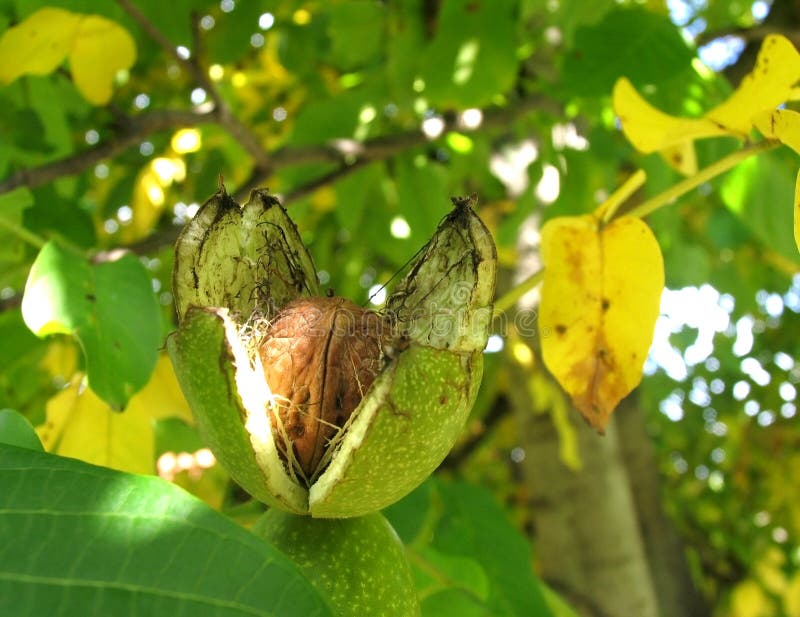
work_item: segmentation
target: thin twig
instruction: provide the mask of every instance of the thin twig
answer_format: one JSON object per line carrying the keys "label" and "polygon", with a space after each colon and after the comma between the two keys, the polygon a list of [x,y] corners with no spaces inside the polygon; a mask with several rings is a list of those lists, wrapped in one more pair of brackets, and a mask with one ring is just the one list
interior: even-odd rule
{"label": "thin twig", "polygon": [[[338,163],[348,167],[347,173],[343,169],[336,173],[336,177],[353,171],[365,163],[380,160],[385,160],[410,149],[436,142],[420,129],[414,129],[378,137],[362,142],[342,139],[333,141],[324,145],[300,146],[289,146],[278,149],[272,155],[272,168],[265,171],[255,169],[243,186],[252,188],[261,185],[274,171],[288,166],[318,163]],[[523,117],[532,111],[546,109],[555,113],[557,109],[553,101],[544,97],[536,96],[518,102],[503,108],[497,108],[483,111],[483,121],[478,129],[464,130],[467,134],[507,127],[519,118]],[[445,122],[442,134],[461,129],[457,118],[448,118]]]}
{"label": "thin twig", "polygon": [[193,59],[187,58],[180,54],[177,47],[129,0],[116,0],[117,4],[124,10],[137,22],[147,35],[151,38],[191,76],[196,85],[203,89],[212,101],[214,105],[214,113],[218,121],[242,146],[254,160],[255,167],[268,175],[271,167],[269,154],[254,134],[233,114],[206,72],[197,61],[197,52]]}
{"label": "thin twig", "polygon": [[625,215],[643,218],[662,207],[669,204],[694,189],[731,169],[746,159],[763,153],[776,148],[781,145],[778,141],[766,140],[734,152],[700,170],[697,174],[689,177],[627,211]]}
{"label": "thin twig", "polygon": [[494,306],[494,316],[496,317],[513,307],[520,298],[540,284],[544,277],[545,268],[541,268],[526,279],[516,285],[495,301]]}
{"label": "thin twig", "polygon": [[340,178],[350,174],[374,161],[372,160],[363,159],[355,162],[349,165],[344,165],[324,175],[294,189],[286,194],[284,200],[287,204],[300,199],[310,194],[320,188],[333,183]]}
{"label": "thin twig", "polygon": [[191,111],[173,110],[155,111],[131,117],[113,137],[93,147],[55,161],[33,168],[18,170],[0,183],[0,195],[21,186],[34,188],[48,183],[62,177],[80,173],[106,159],[112,158],[145,140],[149,135],[165,129],[199,125],[213,120],[209,114],[199,114]]}

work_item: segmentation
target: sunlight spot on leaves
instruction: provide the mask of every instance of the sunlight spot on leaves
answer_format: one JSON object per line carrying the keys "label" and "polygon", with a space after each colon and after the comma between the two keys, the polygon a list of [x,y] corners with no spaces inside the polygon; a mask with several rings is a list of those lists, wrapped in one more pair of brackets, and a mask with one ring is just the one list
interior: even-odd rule
{"label": "sunlight spot on leaves", "polygon": [[173,136],[171,140],[171,148],[178,154],[184,154],[198,151],[202,144],[201,135],[199,130],[192,128],[178,130]]}

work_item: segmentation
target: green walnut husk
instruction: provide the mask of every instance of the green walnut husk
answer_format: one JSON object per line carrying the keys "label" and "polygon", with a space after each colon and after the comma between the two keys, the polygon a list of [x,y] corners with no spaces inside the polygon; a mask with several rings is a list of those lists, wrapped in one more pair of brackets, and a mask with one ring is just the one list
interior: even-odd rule
{"label": "green walnut husk", "polygon": [[338,617],[414,617],[420,614],[416,591],[403,545],[386,519],[379,513],[348,519],[316,519],[271,509],[256,522],[252,531],[289,556],[329,600]]}
{"label": "green walnut husk", "polygon": [[266,382],[258,348],[259,324],[270,324],[291,301],[321,296],[313,263],[294,224],[274,197],[261,190],[254,191],[248,203],[241,207],[222,190],[204,204],[180,235],[176,247],[172,287],[181,324],[167,344],[180,383],[207,443],[233,478],[257,499],[288,512],[328,518],[352,517],[374,512],[400,499],[423,481],[448,454],[465,422],[475,398],[482,374],[482,352],[488,338],[496,271],[496,252],[491,236],[472,209],[469,200],[454,200],[454,209],[443,221],[388,299],[381,318],[387,329],[382,335],[379,369],[346,423],[326,445],[324,463],[310,475],[298,470],[291,456],[291,446],[269,418],[277,403]]}

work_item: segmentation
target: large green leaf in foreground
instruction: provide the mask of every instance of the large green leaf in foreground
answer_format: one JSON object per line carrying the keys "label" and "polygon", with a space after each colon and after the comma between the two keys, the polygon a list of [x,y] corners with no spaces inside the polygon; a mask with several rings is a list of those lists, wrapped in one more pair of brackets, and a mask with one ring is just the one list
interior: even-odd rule
{"label": "large green leaf in foreground", "polygon": [[181,490],[157,478],[120,473],[69,459],[0,444],[0,615],[19,617],[70,615],[85,617],[176,615],[227,617],[252,616],[308,617],[332,615],[322,598],[294,565],[278,551]]}

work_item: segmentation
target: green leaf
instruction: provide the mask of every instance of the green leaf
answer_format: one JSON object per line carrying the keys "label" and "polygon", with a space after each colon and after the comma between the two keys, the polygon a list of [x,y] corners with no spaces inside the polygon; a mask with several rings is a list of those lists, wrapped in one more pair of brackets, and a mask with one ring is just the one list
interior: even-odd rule
{"label": "green leaf", "polygon": [[385,35],[384,14],[386,10],[384,6],[371,1],[360,0],[347,3],[332,3],[329,9],[330,13],[328,31],[331,41],[331,61],[342,70],[354,70],[376,59],[382,45]]}
{"label": "green leaf", "polygon": [[532,570],[531,547],[525,538],[510,522],[505,512],[488,491],[467,483],[431,479],[398,503],[386,509],[384,513],[403,538],[412,554],[411,562],[415,565],[415,577],[421,595],[426,598],[421,605],[424,617],[481,615],[527,617],[552,617],[544,597],[542,584]]}
{"label": "green leaf", "polygon": [[[201,0],[173,0],[166,2],[159,0],[137,0],[136,5],[141,11],[173,44],[178,45],[190,46],[192,42],[192,12],[209,11],[208,3]],[[249,39],[249,32],[244,38]]]}
{"label": "green leaf", "polygon": [[24,257],[25,246],[21,239],[13,234],[13,230],[22,226],[23,211],[33,203],[33,197],[29,189],[22,187],[0,196],[0,261],[16,263]]}
{"label": "green leaf", "polygon": [[304,145],[323,142],[334,139],[343,138],[353,138],[358,122],[359,112],[366,106],[375,106],[379,102],[376,97],[362,88],[343,92],[334,98],[315,100],[301,108],[297,116],[292,134],[292,142],[297,145]]}
{"label": "green leaf", "polygon": [[576,32],[574,45],[567,55],[565,62],[563,80],[569,93],[581,96],[600,96],[609,94],[616,79],[624,75],[635,85],[658,83],[668,79],[688,66],[694,55],[684,41],[679,31],[666,16],[658,15],[642,8],[612,10],[597,24],[581,28]]}
{"label": "green leaf", "polygon": [[250,41],[251,35],[259,31],[258,22],[259,17],[265,10],[261,3],[245,2],[237,2],[231,12],[218,14],[214,27],[207,34],[207,47],[210,60],[216,63],[225,64],[239,61],[244,55],[256,51]]}
{"label": "green leaf", "polygon": [[410,545],[418,540],[424,540],[422,536],[426,530],[425,522],[431,511],[433,495],[436,486],[433,479],[425,482],[401,500],[383,510],[384,515],[388,518],[404,544]]}
{"label": "green leaf", "polygon": [[439,483],[439,493],[446,508],[437,528],[433,545],[443,553],[472,557],[480,563],[490,579],[492,586],[489,602],[494,609],[493,614],[546,617],[551,614],[541,590],[541,584],[532,571],[530,545],[521,533],[509,521],[506,513],[487,490],[464,482]]}
{"label": "green leaf", "polygon": [[[49,239],[63,239],[72,244],[81,248],[91,249],[97,241],[94,224],[89,213],[76,203],[78,197],[67,197],[60,194],[52,184],[36,189],[34,205],[24,212],[22,220],[24,226],[32,232]],[[124,201],[116,201],[115,203],[124,203]],[[126,198],[131,194],[127,193]]]}
{"label": "green leaf", "polygon": [[391,34],[385,41],[386,57],[384,73],[391,96],[401,113],[412,109],[415,95],[412,87],[418,70],[418,51],[424,47],[426,41],[425,14],[422,0],[408,0],[401,3],[391,3],[387,4],[390,14],[387,19],[387,28]]}
{"label": "green leaf", "polygon": [[794,201],[795,179],[797,171],[797,158],[793,153],[782,150],[767,153],[759,157],[746,160],[729,173],[725,178],[720,189],[720,193],[725,204],[730,210],[738,215],[742,221],[763,244],[797,264],[800,260],[794,240],[792,205]]}
{"label": "green leaf", "polygon": [[31,268],[22,303],[23,316],[28,327],[39,336],[57,333],[73,334],[79,339],[85,353],[89,383],[93,390],[114,408],[122,409],[133,394],[146,384],[155,366],[159,344],[160,315],[147,272],[135,256],[126,254],[116,260],[91,264],[81,256],[50,242],[40,252]]}
{"label": "green leaf", "polygon": [[53,379],[42,366],[42,359],[45,355],[48,343],[34,336],[25,326],[19,308],[0,313],[0,350],[0,408],[11,408],[21,411],[35,423],[43,419],[45,403],[51,394]]}
{"label": "green leaf", "polygon": [[487,105],[495,96],[506,92],[513,83],[517,72],[515,3],[508,0],[496,0],[492,2],[475,2],[471,0],[454,0],[443,3],[437,19],[436,36],[422,56],[421,71],[426,88],[422,93],[432,105],[462,107]]}
{"label": "green leaf", "polygon": [[489,617],[492,613],[487,612],[487,608],[474,598],[458,589],[448,588],[430,595],[422,601],[422,617]]}
{"label": "green leaf", "polygon": [[0,443],[7,444],[23,448],[34,450],[43,451],[43,447],[33,427],[25,417],[16,411],[9,409],[0,409]]}
{"label": "green leaf", "polygon": [[395,180],[400,213],[409,224],[411,231],[410,238],[414,244],[419,244],[429,237],[440,221],[450,210],[452,205],[444,197],[449,193],[446,185],[447,175],[446,168],[423,158],[421,164],[416,164],[416,156],[398,157],[395,169]]}
{"label": "green leaf", "polygon": [[487,600],[490,586],[485,572],[476,559],[467,557],[447,555],[433,549],[428,548],[420,551],[420,556],[428,566],[435,571],[437,577],[442,577],[451,585],[466,591],[474,598],[483,602]]}
{"label": "green leaf", "polygon": [[153,477],[121,473],[56,456],[0,445],[0,614],[21,617],[39,617],[51,614],[93,616],[124,615],[128,616],[181,615],[224,617],[248,616],[323,617],[332,615],[322,599],[294,564],[275,549],[173,485]]}

